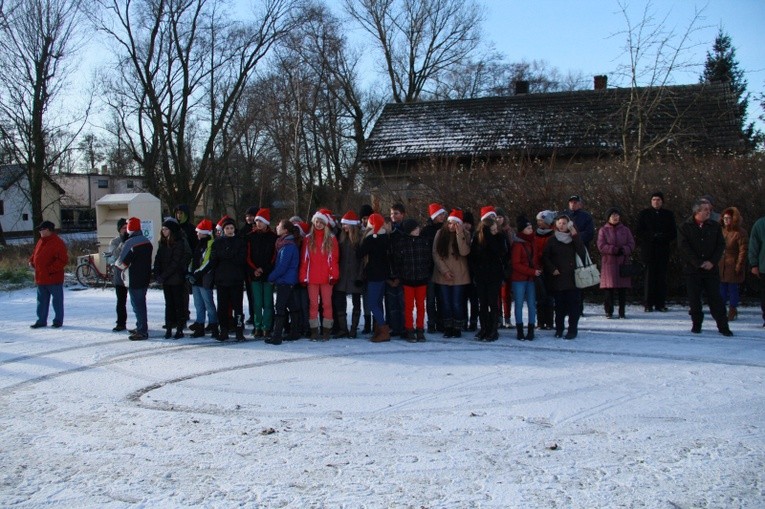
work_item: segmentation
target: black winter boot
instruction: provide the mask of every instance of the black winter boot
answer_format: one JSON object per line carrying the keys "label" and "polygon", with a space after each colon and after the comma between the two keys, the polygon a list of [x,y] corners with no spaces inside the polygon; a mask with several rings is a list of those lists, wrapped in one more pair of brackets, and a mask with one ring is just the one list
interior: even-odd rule
{"label": "black winter boot", "polygon": [[228,329],[224,328],[220,328],[219,332],[215,337],[215,339],[222,342],[228,340],[229,338],[229,333]]}
{"label": "black winter boot", "polygon": [[242,342],[240,341],[245,341],[244,328],[244,319],[243,315],[235,315],[236,331],[236,340]]}
{"label": "black winter boot", "polygon": [[163,327],[165,330],[164,339],[171,339],[173,334],[172,327],[167,325],[163,325]]}
{"label": "black winter boot", "polygon": [[521,323],[516,323],[516,327],[517,333],[516,339],[521,340],[521,341],[526,339],[525,335],[524,334],[524,325]]}
{"label": "black winter boot", "polygon": [[349,331],[349,337],[354,339],[357,338],[360,315],[361,314],[359,309],[354,309],[352,312],[351,321],[351,325]]}
{"label": "black winter boot", "polygon": [[271,336],[264,341],[268,344],[279,345],[282,343],[282,336],[284,325],[285,319],[285,315],[277,315],[274,317],[273,328]]}
{"label": "black winter boot", "polygon": [[185,337],[183,330],[183,327],[179,326],[176,331],[175,336],[174,334],[174,339],[180,339]]}
{"label": "black winter boot", "polygon": [[347,318],[346,314],[342,313],[337,316],[336,327],[337,331],[332,335],[333,339],[346,338],[350,336],[347,323]]}
{"label": "black winter boot", "polygon": [[284,338],[285,340],[292,341],[298,340],[301,336],[300,332],[300,328],[298,324],[300,323],[301,311],[294,311],[290,313],[290,322],[291,326],[290,328],[289,335]]}
{"label": "black winter boot", "polygon": [[526,340],[528,340],[530,341],[534,339],[534,330],[535,328],[533,324],[529,324],[528,327],[526,336]]}

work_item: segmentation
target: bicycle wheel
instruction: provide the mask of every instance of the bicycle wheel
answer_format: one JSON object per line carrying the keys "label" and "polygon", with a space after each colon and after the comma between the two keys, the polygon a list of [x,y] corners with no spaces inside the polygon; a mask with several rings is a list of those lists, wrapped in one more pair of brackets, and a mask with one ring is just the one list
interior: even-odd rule
{"label": "bicycle wheel", "polygon": [[77,266],[75,274],[77,280],[81,285],[86,286],[95,286],[98,282],[98,278],[94,268],[87,262],[84,262]]}

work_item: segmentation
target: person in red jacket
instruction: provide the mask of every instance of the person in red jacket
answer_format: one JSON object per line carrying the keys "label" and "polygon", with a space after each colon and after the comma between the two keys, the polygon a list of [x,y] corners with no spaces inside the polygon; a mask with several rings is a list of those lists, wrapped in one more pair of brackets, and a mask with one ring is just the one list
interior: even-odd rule
{"label": "person in red jacket", "polygon": [[[535,255],[534,232],[533,225],[523,216],[519,216],[516,221],[518,234],[512,246],[511,254],[512,266],[512,293],[514,298],[517,335],[517,340],[533,340],[536,320],[536,289],[535,280],[543,274],[538,262],[539,258]],[[528,332],[524,335],[523,318],[523,307],[524,301],[527,305],[528,319]]]}
{"label": "person in red jacket", "polygon": [[[339,249],[337,240],[328,226],[331,215],[330,210],[322,209],[313,215],[311,231],[303,241],[300,265],[299,282],[308,287],[309,307],[309,324],[312,340],[328,340],[333,323],[332,294],[332,286],[339,281]],[[319,339],[319,320],[318,313],[320,298],[322,307],[323,321],[323,335]]]}
{"label": "person in red jacket", "polygon": [[47,321],[51,299],[53,304],[54,316],[52,327],[57,328],[63,326],[64,312],[64,298],[63,293],[64,269],[68,262],[68,253],[65,244],[55,232],[55,225],[49,221],[44,221],[36,228],[40,233],[40,237],[29,260],[29,266],[35,270],[35,283],[37,287],[37,321],[29,327],[34,328],[39,328],[47,326]]}

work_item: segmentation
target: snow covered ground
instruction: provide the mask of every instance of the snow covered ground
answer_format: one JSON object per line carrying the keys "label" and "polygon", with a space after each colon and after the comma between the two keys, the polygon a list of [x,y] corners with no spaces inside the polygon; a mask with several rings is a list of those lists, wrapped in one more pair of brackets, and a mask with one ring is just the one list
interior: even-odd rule
{"label": "snow covered ground", "polygon": [[648,314],[630,306],[627,320],[606,320],[597,306],[589,306],[576,341],[554,340],[549,330],[532,342],[518,342],[506,331],[492,344],[430,336],[427,343],[411,344],[399,340],[377,345],[361,339],[314,343],[304,340],[272,347],[260,341],[221,344],[210,339],[161,340],[162,292],[149,291],[151,341],[130,342],[124,333],[112,333],[114,296],[110,290],[65,291],[66,317],[63,329],[28,329],[34,318],[34,289],[0,293],[0,506],[5,507],[369,507],[450,508],[454,507],[543,508],[645,507],[650,508],[765,508],[765,335],[758,309],[743,309],[730,340],[719,335],[709,317],[702,335],[691,335],[687,310],[677,307],[667,314]]}

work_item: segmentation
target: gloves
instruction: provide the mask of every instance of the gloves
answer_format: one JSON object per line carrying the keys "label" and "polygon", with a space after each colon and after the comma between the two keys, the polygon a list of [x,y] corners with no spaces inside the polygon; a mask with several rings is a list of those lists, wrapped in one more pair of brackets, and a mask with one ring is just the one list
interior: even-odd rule
{"label": "gloves", "polygon": [[193,274],[188,274],[186,275],[186,279],[191,285],[195,284],[196,280],[196,279]]}
{"label": "gloves", "polygon": [[164,281],[164,278],[160,275],[159,275],[155,277],[155,281],[159,284],[162,285]]}

